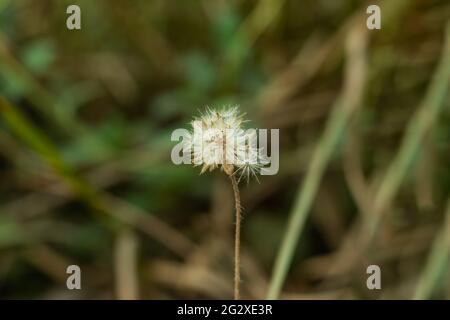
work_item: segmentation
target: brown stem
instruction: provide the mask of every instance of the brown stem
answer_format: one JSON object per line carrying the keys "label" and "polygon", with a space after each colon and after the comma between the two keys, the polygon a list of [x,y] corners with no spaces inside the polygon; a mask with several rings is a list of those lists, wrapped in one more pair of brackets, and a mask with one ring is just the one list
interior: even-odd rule
{"label": "brown stem", "polygon": [[234,299],[239,301],[240,297],[240,236],[241,214],[240,195],[238,185],[234,175],[230,174],[229,176],[233,187],[235,202],[236,217],[235,230],[235,246],[234,269]]}

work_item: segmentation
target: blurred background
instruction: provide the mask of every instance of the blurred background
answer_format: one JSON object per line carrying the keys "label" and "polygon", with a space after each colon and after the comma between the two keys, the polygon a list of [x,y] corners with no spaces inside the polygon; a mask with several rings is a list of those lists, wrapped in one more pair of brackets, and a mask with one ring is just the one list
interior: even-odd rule
{"label": "blurred background", "polygon": [[[0,0],[0,297],[44,299],[231,299],[233,284],[233,195],[228,179],[218,171],[199,176],[199,168],[171,163],[171,131],[188,126],[188,122],[207,106],[239,105],[254,128],[280,128],[280,173],[241,184],[243,212],[242,237],[242,297],[252,299],[274,298],[291,299],[373,299],[450,298],[449,260],[450,242],[450,159],[449,44],[445,31],[450,15],[450,2],[443,0],[333,1],[329,0],[125,1]],[[66,29],[66,7],[72,3],[81,6],[81,30]],[[381,7],[381,30],[366,30],[366,8],[373,3]],[[81,290],[66,289],[66,267],[74,264],[81,267]],[[381,268],[381,290],[368,290],[366,267],[375,264]]]}

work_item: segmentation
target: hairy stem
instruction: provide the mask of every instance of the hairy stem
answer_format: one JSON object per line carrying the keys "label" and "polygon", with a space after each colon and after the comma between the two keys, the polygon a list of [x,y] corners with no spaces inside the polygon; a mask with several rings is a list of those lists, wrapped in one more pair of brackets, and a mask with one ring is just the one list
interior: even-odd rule
{"label": "hairy stem", "polygon": [[240,297],[240,235],[241,215],[240,194],[237,181],[234,175],[230,174],[229,176],[231,181],[234,193],[235,203],[236,218],[235,227],[235,247],[234,268],[234,299],[239,301]]}

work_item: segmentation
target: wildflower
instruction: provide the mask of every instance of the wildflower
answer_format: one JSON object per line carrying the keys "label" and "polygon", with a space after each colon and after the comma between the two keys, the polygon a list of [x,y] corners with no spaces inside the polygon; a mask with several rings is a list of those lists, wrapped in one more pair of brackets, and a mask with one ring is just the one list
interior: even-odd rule
{"label": "wildflower", "polygon": [[246,176],[247,180],[251,174],[256,177],[257,171],[269,162],[257,146],[257,139],[256,130],[243,130],[242,126],[245,121],[242,114],[240,114],[237,107],[233,107],[223,109],[219,111],[208,108],[205,113],[191,122],[192,130],[185,141],[184,149],[190,152],[194,165],[202,165],[201,173],[219,168],[225,172],[230,179],[234,193],[235,205],[235,245],[234,268],[234,297],[237,301],[240,297],[240,236],[241,214],[240,194],[238,184],[240,180],[236,180],[235,173],[240,172],[241,176]]}
{"label": "wildflower", "polygon": [[240,114],[237,107],[232,107],[218,111],[208,108],[205,113],[191,122],[192,130],[186,142],[187,150],[190,150],[193,162],[195,166],[202,165],[201,173],[220,168],[228,175],[240,172],[240,177],[244,176],[249,179],[250,175],[256,176],[256,174],[268,161],[262,153],[262,149],[257,147],[257,137],[255,129],[244,130],[242,126],[245,121],[242,113]]}

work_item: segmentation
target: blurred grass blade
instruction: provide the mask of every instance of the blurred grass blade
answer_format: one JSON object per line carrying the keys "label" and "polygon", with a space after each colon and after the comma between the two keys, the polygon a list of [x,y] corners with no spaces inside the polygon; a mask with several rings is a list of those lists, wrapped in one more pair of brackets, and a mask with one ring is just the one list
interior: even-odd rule
{"label": "blurred grass blade", "polygon": [[118,300],[134,300],[139,299],[139,288],[138,284],[139,282],[137,273],[138,269],[137,265],[138,257],[138,237],[132,229],[128,228],[125,228],[117,233],[115,243],[115,276],[117,296]]}
{"label": "blurred grass blade", "polygon": [[292,260],[297,243],[323,175],[334,151],[339,141],[343,136],[351,115],[360,103],[363,94],[366,75],[366,48],[367,36],[365,28],[361,28],[361,22],[350,31],[347,37],[347,60],[345,76],[345,82],[342,95],[336,102],[331,115],[324,132],[314,152],[308,168],[304,182],[297,195],[291,214],[285,236],[282,242],[280,250],[276,259],[268,294],[268,299],[274,299],[278,298]]}
{"label": "blurred grass blade", "polygon": [[260,0],[251,13],[241,25],[236,33],[235,37],[231,40],[227,50],[224,55],[225,63],[222,65],[221,74],[224,74],[226,79],[230,79],[240,68],[242,63],[248,55],[250,50],[258,38],[272,25],[276,22],[278,17],[279,17],[285,2],[285,0]]}
{"label": "blurred grass blade", "polygon": [[414,294],[414,299],[427,299],[432,295],[435,288],[438,285],[439,281],[445,274],[448,270],[448,266],[450,249],[450,199],[447,205],[445,216],[444,224],[435,239],[432,245],[431,251],[426,262],[425,267],[420,278]]}
{"label": "blurred grass blade", "polygon": [[61,177],[64,182],[71,188],[72,192],[81,198],[94,211],[102,214],[99,218],[109,228],[114,229],[118,226],[117,222],[128,224],[142,230],[181,256],[184,256],[193,246],[189,240],[176,230],[153,216],[149,217],[146,213],[119,199],[114,198],[92,186],[89,182],[78,176],[73,168],[64,162],[51,141],[23,115],[19,109],[13,106],[0,95],[0,115],[13,132],[42,157]]}
{"label": "blurred grass blade", "polygon": [[62,160],[58,152],[51,141],[24,116],[19,109],[10,105],[8,101],[0,96],[0,115],[8,126],[12,129],[12,131],[34,150],[52,167],[75,192],[83,198],[89,203],[93,204],[93,197],[94,191],[85,183],[76,177],[74,170]]}
{"label": "blurred grass blade", "polygon": [[83,124],[74,119],[71,109],[60,104],[47,89],[40,84],[27,69],[23,66],[21,62],[14,57],[9,51],[6,45],[7,40],[4,34],[0,30],[0,71],[9,72],[19,79],[25,89],[25,94],[34,107],[54,126],[59,130],[69,135],[73,135],[82,131],[85,130]]}
{"label": "blurred grass blade", "polygon": [[409,124],[405,134],[399,151],[392,162],[375,195],[374,201],[363,236],[364,238],[363,242],[366,246],[372,241],[379,227],[384,211],[389,207],[409,169],[413,163],[415,157],[420,150],[421,144],[426,134],[432,127],[445,105],[445,98],[448,94],[450,75],[450,22],[448,22],[446,30],[444,46],[441,59],[436,69],[423,101],[420,105]]}

